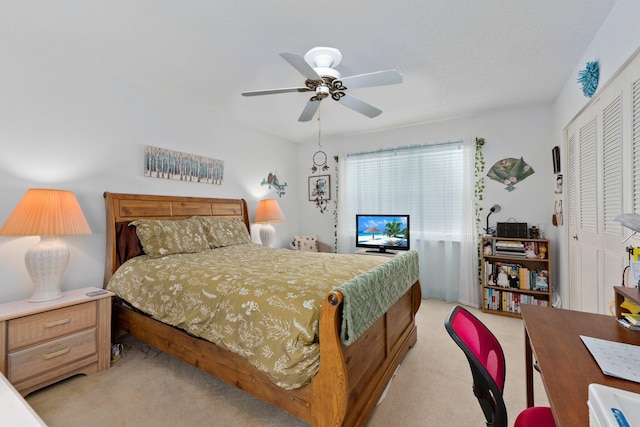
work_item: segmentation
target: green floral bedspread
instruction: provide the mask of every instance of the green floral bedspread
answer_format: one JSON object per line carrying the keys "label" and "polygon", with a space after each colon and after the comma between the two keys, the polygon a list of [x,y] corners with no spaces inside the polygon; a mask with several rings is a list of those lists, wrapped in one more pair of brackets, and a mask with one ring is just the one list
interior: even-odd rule
{"label": "green floral bedspread", "polygon": [[113,276],[107,287],[135,307],[163,322],[176,326],[244,357],[257,368],[267,373],[275,384],[286,389],[295,389],[309,382],[319,368],[318,321],[323,297],[334,288],[386,261],[385,257],[319,253],[273,249],[250,243],[219,248],[196,253],[171,255],[161,258],[137,257],[124,263]]}

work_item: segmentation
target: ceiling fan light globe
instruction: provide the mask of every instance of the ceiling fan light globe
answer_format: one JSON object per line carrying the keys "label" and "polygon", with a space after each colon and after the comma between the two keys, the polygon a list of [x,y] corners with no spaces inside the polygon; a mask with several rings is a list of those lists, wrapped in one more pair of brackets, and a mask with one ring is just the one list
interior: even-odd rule
{"label": "ceiling fan light globe", "polygon": [[320,85],[315,88],[316,96],[319,99],[323,99],[330,95],[330,90],[327,86],[323,85]]}

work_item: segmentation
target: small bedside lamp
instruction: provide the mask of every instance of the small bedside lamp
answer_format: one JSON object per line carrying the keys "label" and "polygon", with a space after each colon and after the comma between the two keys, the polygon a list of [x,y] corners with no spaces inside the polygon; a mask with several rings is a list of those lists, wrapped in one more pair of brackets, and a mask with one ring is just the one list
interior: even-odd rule
{"label": "small bedside lamp", "polygon": [[57,239],[57,236],[91,234],[91,230],[86,220],[74,194],[68,191],[45,189],[29,189],[0,230],[0,235],[9,236],[41,236],[40,242],[29,249],[25,255],[25,264],[34,285],[34,292],[29,302],[41,302],[56,299],[63,296],[59,288],[60,282],[69,261],[69,253],[65,244]]}
{"label": "small bedside lamp", "polygon": [[489,217],[490,217],[492,213],[497,213],[501,211],[501,206],[499,205],[495,204],[490,208],[489,213],[486,218],[486,227],[485,231],[487,235],[492,235],[493,233],[489,226]]}
{"label": "small bedside lamp", "polygon": [[275,230],[271,223],[274,222],[281,222],[286,220],[278,204],[277,200],[273,199],[264,199],[259,202],[256,212],[255,222],[262,224],[260,231],[260,237],[262,245],[265,246],[270,247],[275,237]]}

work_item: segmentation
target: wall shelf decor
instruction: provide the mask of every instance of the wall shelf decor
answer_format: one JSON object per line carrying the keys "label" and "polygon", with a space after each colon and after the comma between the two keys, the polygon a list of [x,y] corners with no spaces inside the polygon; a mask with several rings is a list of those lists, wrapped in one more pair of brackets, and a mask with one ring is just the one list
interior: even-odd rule
{"label": "wall shelf decor", "polygon": [[275,172],[270,172],[267,177],[262,179],[261,185],[263,186],[267,185],[269,189],[274,189],[280,198],[285,194],[285,189],[287,186],[287,182],[280,182]]}

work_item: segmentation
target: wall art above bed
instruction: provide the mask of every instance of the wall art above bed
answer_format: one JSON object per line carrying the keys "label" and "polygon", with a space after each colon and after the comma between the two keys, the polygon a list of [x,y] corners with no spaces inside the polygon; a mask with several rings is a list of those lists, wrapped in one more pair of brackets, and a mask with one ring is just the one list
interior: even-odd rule
{"label": "wall art above bed", "polygon": [[224,162],[221,160],[190,154],[175,151],[152,146],[145,146],[144,157],[144,177],[150,177],[192,182],[196,182],[221,185],[224,177]]}

